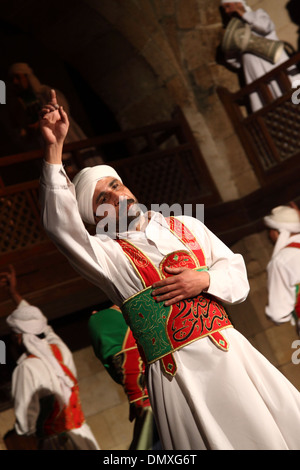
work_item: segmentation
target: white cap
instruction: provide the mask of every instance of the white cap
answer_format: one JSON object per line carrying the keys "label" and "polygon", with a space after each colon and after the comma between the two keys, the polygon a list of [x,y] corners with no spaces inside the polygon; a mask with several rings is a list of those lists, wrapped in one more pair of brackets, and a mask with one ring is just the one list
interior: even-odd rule
{"label": "white cap", "polygon": [[106,177],[110,177],[115,178],[122,182],[120,177],[115,170],[111,166],[105,165],[96,165],[98,166],[84,168],[74,177],[73,182],[75,189],[79,212],[84,222],[91,224],[95,224],[92,202],[96,184],[99,180]]}
{"label": "white cap", "polygon": [[244,7],[247,12],[250,11],[251,11],[251,9],[247,4],[245,0],[221,0],[221,5],[228,3],[241,3]]}
{"label": "white cap", "polygon": [[270,228],[278,230],[280,233],[282,230],[286,230],[290,232],[300,232],[300,221],[299,214],[297,210],[291,207],[287,206],[279,206],[274,208],[271,212],[272,213],[264,218],[265,225]]}
{"label": "white cap", "polygon": [[300,219],[299,214],[297,210],[291,207],[287,206],[279,206],[274,208],[268,216],[264,217],[264,222],[267,227],[271,229],[279,230],[279,236],[276,241],[272,255],[274,258],[280,250],[288,245],[291,233],[296,233],[300,232]]}
{"label": "white cap", "polygon": [[[47,319],[38,308],[29,304],[23,299],[15,310],[8,316],[6,320],[13,332],[22,334],[23,343],[28,353],[42,360],[44,364],[48,369],[55,392],[55,394],[61,403],[68,403],[71,392],[71,388],[74,384],[72,380],[67,376],[54,356],[48,342],[47,337],[48,323]],[[46,336],[43,340],[36,336],[44,332]]]}

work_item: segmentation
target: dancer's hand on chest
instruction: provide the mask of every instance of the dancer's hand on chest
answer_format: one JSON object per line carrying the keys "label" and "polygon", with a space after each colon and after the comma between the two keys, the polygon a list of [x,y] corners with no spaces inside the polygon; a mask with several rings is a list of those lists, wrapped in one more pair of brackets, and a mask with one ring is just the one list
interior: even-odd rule
{"label": "dancer's hand on chest", "polygon": [[200,294],[204,290],[208,290],[210,278],[208,271],[202,271],[202,272],[187,268],[172,268],[166,267],[166,272],[173,275],[162,280],[158,281],[153,284],[153,289],[152,294],[157,302],[165,301],[165,306],[168,306],[185,299],[194,297]]}

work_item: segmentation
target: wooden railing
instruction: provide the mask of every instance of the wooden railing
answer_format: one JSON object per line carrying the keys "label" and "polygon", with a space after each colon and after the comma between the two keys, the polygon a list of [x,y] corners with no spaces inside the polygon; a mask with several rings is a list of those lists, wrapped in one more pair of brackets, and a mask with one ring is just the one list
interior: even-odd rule
{"label": "wooden railing", "polygon": [[1,234],[0,243],[0,251],[1,255],[41,243],[45,241],[46,237],[40,225],[40,218],[38,200],[38,181],[33,181],[17,185],[11,186],[0,189],[0,230]]}
{"label": "wooden railing", "polygon": [[[300,168],[300,105],[293,103],[292,96],[297,90],[292,88],[288,73],[291,67],[297,67],[300,61],[300,52],[267,74],[241,89],[235,93],[231,93],[225,87],[219,87],[217,91],[238,136],[262,186],[276,180],[289,173],[292,167],[297,172]],[[249,110],[249,95],[254,92],[258,93],[263,104],[262,108],[253,113]],[[275,100],[271,93],[268,84],[275,79],[280,87],[282,95]]]}
{"label": "wooden railing", "polygon": [[[151,199],[153,194],[161,201],[168,203],[179,202],[189,202],[200,198],[205,203],[212,203],[220,200],[218,192],[197,144],[181,111],[177,109],[172,120],[158,123],[141,128],[88,139],[79,142],[66,144],[64,148],[64,154],[71,155],[71,160],[76,166],[75,172],[84,167],[90,165],[91,159],[104,156],[105,162],[117,168],[127,185],[134,191],[143,203],[156,202]],[[0,158],[0,171],[2,188],[18,182],[20,177],[19,165],[32,164],[33,174],[37,173],[38,163],[42,160],[43,154],[42,149],[30,152],[16,155],[5,156]],[[118,151],[109,155],[109,161],[106,161],[107,150],[110,145],[114,152],[117,144]],[[67,165],[67,170],[72,178],[74,172],[74,166],[69,169]],[[25,171],[25,182],[32,178]],[[4,171],[13,166],[14,171]],[[32,162],[36,162],[35,167]]]}

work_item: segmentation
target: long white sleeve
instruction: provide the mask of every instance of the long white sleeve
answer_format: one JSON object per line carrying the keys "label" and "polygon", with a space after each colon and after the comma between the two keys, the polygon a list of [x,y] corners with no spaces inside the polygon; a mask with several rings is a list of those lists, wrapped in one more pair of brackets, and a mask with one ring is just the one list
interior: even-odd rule
{"label": "long white sleeve", "polygon": [[207,266],[209,270],[210,278],[210,285],[207,292],[213,295],[224,302],[232,304],[241,302],[245,300],[250,290],[245,263],[243,257],[239,254],[234,253],[217,237],[203,224],[198,220],[187,217],[183,219],[196,236],[205,253]]}
{"label": "long white sleeve", "polygon": [[39,397],[38,391],[40,390],[40,386],[39,375],[33,373],[33,372],[28,361],[42,362],[38,359],[26,359],[16,367],[13,373],[12,380],[12,394],[14,401],[14,408],[16,419],[15,428],[17,433],[21,435],[31,435],[36,433],[36,425],[40,410]]}
{"label": "long white sleeve", "polygon": [[61,165],[49,164],[45,161],[40,183],[41,195],[42,222],[46,232],[58,247],[75,266],[80,264],[80,269],[88,276],[91,269],[95,270],[100,278],[104,275],[103,271],[93,250],[91,243],[91,238],[84,225],[79,214],[73,186]]}
{"label": "long white sleeve", "polygon": [[[66,257],[75,270],[80,273],[83,277],[103,290],[113,296],[109,265],[111,255],[101,247],[98,240],[89,234],[84,225],[79,213],[76,199],[74,186],[70,181],[66,174],[62,165],[49,164],[44,162],[43,170],[40,182],[40,194],[42,221],[45,230],[49,237]],[[108,243],[110,253],[112,249],[112,245]],[[116,250],[121,249],[117,246],[114,246]]]}

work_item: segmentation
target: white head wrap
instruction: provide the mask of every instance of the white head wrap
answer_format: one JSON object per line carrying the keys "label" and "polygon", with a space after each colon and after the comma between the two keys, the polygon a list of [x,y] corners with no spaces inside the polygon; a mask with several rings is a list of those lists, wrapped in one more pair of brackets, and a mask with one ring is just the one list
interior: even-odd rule
{"label": "white head wrap", "polygon": [[101,179],[107,177],[117,178],[121,182],[121,178],[113,168],[107,165],[96,165],[98,166],[84,168],[74,177],[73,182],[75,189],[79,212],[83,221],[84,221],[90,224],[95,224],[92,201],[97,181]]}
{"label": "white head wrap", "polygon": [[63,403],[68,403],[71,392],[71,387],[74,385],[72,381],[64,372],[58,362],[55,358],[49,345],[47,339],[47,335],[43,340],[35,336],[46,332],[48,325],[47,319],[37,307],[29,305],[24,299],[13,312],[8,316],[6,320],[8,324],[14,332],[22,334],[23,343],[28,353],[40,358],[46,366],[51,376],[53,384],[55,388],[57,398]]}
{"label": "white head wrap", "polygon": [[300,220],[299,215],[297,210],[291,207],[287,206],[278,206],[272,210],[270,215],[264,217],[264,222],[267,227],[271,229],[279,230],[279,236],[274,247],[273,256],[277,254],[279,250],[286,246],[291,233],[296,233],[300,232]]}
{"label": "white head wrap", "polygon": [[36,94],[41,93],[45,85],[41,84],[38,78],[35,76],[33,71],[28,64],[24,63],[14,63],[9,69],[8,74],[10,75],[19,74],[23,74],[27,76],[30,85],[32,89]]}
{"label": "white head wrap", "polygon": [[252,11],[250,7],[247,4],[245,0],[221,0],[221,5],[228,3],[239,3],[243,4],[244,8],[245,8],[246,12]]}

